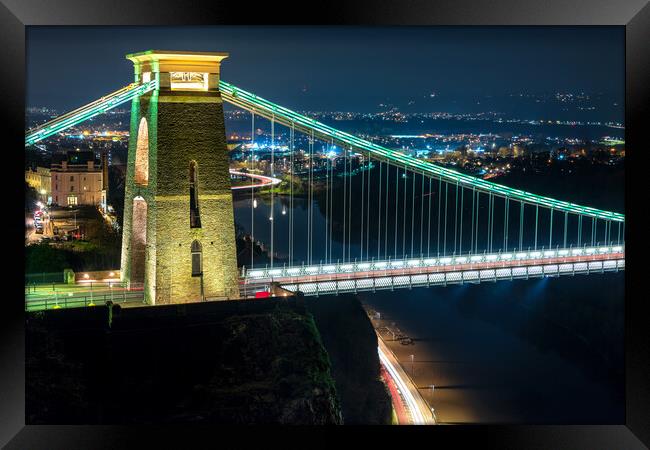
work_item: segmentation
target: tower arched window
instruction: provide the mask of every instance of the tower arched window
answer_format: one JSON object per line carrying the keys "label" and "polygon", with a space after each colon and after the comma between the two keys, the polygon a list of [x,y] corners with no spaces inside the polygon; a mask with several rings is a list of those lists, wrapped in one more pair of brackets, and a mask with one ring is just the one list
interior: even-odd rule
{"label": "tower arched window", "polygon": [[147,119],[143,117],[140,122],[138,130],[136,149],[135,166],[135,183],[141,185],[148,185],[149,165],[149,149],[148,128]]}
{"label": "tower arched window", "polygon": [[194,240],[191,245],[191,256],[192,272],[192,276],[200,276],[202,273],[202,248],[200,242],[196,240]]}
{"label": "tower arched window", "polygon": [[190,161],[189,169],[190,203],[190,228],[201,228],[201,224],[199,207],[198,196],[198,176],[197,165],[195,161]]}

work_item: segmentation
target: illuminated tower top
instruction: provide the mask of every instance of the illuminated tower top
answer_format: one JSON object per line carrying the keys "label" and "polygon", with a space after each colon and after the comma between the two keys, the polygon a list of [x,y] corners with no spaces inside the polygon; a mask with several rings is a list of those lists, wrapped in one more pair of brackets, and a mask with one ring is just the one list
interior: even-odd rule
{"label": "illuminated tower top", "polygon": [[147,82],[157,77],[159,81],[159,89],[175,91],[217,91],[219,83],[220,62],[230,55],[224,52],[204,52],[150,50],[126,55],[126,58],[134,62],[135,82]]}

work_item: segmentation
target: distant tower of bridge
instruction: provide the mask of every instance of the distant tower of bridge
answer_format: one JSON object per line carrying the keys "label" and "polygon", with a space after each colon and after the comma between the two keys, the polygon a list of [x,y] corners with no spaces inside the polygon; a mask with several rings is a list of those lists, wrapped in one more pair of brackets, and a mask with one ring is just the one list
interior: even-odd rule
{"label": "distant tower of bridge", "polygon": [[122,279],[132,287],[143,285],[147,304],[181,303],[202,300],[238,298],[238,279],[232,197],[222,100],[219,90],[220,63],[229,54],[209,52],[178,52],[151,50],[125,56],[134,63],[136,84],[158,79],[157,88],[132,100],[129,149],[126,181],[121,268]]}

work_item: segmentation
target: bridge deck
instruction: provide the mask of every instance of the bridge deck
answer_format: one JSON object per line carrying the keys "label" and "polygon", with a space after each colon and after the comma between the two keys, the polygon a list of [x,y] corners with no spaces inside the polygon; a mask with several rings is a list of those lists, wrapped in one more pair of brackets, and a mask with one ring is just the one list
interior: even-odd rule
{"label": "bridge deck", "polygon": [[[240,295],[246,298],[253,297],[260,291],[271,292],[274,285],[291,292],[299,291],[306,295],[331,294],[466,283],[534,278],[619,271],[625,269],[625,254],[623,246],[608,246],[519,252],[453,256],[449,257],[328,264],[294,267],[268,268],[243,271],[240,281]],[[46,284],[26,286],[25,307],[29,311],[57,308],[81,307],[103,304],[109,300],[126,306],[143,304],[144,296],[141,286],[128,288],[119,282],[115,283]]]}
{"label": "bridge deck", "polygon": [[625,265],[625,255],[622,246],[608,246],[571,249],[457,256],[453,257],[367,262],[251,270],[243,273],[242,282],[242,291],[250,284],[251,290],[259,290],[260,286],[276,284],[289,291],[299,291],[307,295],[350,292],[448,284],[520,279],[548,276],[570,275],[623,270]]}

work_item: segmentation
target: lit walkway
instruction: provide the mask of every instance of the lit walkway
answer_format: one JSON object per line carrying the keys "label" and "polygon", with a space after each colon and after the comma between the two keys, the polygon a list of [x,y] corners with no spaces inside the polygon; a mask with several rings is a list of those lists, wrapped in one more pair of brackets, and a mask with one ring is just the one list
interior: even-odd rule
{"label": "lit walkway", "polygon": [[242,272],[242,286],[278,283],[284,289],[294,292],[299,291],[306,295],[313,295],[416,287],[480,282],[595,273],[624,270],[625,264],[624,246],[604,246],[561,249],[454,256],[438,258],[424,258],[326,264],[246,270]]}
{"label": "lit walkway", "polygon": [[67,284],[61,283],[51,283],[49,284],[40,284],[25,287],[25,310],[30,311],[103,305],[108,301],[125,306],[142,305],[144,297],[142,288],[135,288],[127,289],[119,283],[97,283],[92,285],[88,283]]}

